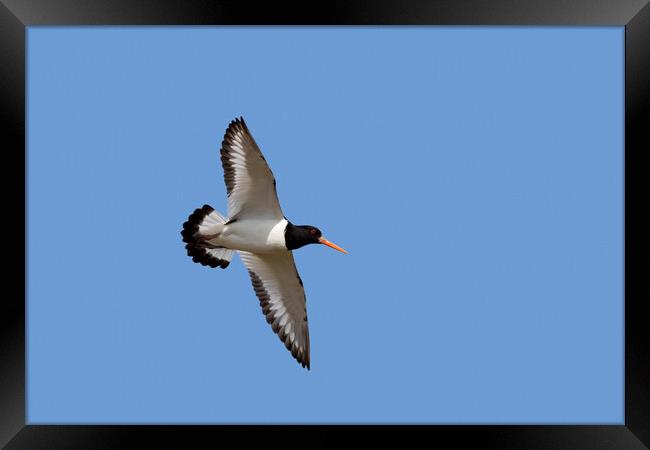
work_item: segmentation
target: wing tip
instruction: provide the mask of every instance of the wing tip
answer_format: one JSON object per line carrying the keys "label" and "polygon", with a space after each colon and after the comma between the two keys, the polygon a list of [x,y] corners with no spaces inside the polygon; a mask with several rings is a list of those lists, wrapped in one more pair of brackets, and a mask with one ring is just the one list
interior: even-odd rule
{"label": "wing tip", "polygon": [[227,153],[226,146],[231,145],[236,133],[241,132],[250,134],[250,133],[242,115],[230,121],[226,130],[223,137],[221,144],[221,151],[222,157],[226,151]]}
{"label": "wing tip", "polygon": [[[285,345],[289,350],[296,361],[304,368],[310,371],[310,357],[307,349],[302,349],[293,343],[289,345],[288,341],[284,341]],[[282,339],[282,336],[279,337]]]}
{"label": "wing tip", "polygon": [[[301,351],[298,347],[292,347],[294,348],[289,350],[294,359],[305,369],[310,370],[310,357],[305,351]],[[286,347],[289,348],[289,346]]]}
{"label": "wing tip", "polygon": [[245,125],[245,122],[243,116],[240,115],[239,117],[236,117],[230,121],[229,126],[229,127],[235,125]]}

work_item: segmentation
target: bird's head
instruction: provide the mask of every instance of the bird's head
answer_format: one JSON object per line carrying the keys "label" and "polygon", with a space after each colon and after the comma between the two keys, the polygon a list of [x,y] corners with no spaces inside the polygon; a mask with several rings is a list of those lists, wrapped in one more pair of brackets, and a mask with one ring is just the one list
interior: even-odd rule
{"label": "bird's head", "polygon": [[326,245],[334,249],[347,254],[345,250],[333,243],[322,237],[321,231],[316,227],[309,225],[294,225],[288,222],[285,232],[285,237],[286,245],[289,250],[294,250],[309,244],[321,244]]}

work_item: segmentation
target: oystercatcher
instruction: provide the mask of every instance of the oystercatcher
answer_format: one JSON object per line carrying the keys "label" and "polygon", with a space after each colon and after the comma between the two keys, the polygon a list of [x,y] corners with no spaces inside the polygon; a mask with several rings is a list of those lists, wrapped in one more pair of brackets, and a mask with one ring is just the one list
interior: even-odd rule
{"label": "oystercatcher", "polygon": [[225,269],[229,264],[235,251],[239,252],[241,259],[247,268],[255,292],[267,321],[292,355],[303,367],[310,368],[310,349],[305,294],[302,281],[296,268],[292,251],[309,244],[323,244],[344,253],[343,249],[325,239],[319,229],[309,225],[293,225],[283,214],[278,200],[274,176],[242,117],[230,122],[221,145],[221,157],[228,200],[228,213],[227,218],[207,204],[195,210],[184,224],[181,234],[188,254],[194,262],[214,268],[218,267]]}

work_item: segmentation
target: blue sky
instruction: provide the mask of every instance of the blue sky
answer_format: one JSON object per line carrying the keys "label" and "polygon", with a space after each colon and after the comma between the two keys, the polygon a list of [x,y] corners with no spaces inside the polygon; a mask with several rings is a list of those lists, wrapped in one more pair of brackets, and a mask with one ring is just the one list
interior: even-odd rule
{"label": "blue sky", "polygon": [[[58,28],[28,29],[28,141],[27,164],[28,422],[33,423],[345,423],[410,422],[445,423],[623,423],[623,28],[390,27]],[[237,256],[226,270],[201,267],[186,256],[179,232],[190,211],[206,202],[225,214],[226,197],[218,151],[228,121],[242,114],[275,174],[283,212],[293,223],[314,225],[351,253],[346,256],[322,246],[308,246],[294,253],[307,293],[313,370],[305,371],[291,357],[265,321],[246,272]]]}

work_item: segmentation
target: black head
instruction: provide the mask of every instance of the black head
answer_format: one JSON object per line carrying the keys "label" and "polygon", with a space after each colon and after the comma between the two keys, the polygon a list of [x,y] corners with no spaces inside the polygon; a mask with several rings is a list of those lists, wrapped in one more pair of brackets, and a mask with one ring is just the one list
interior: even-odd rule
{"label": "black head", "polygon": [[289,250],[294,250],[309,244],[313,244],[322,243],[318,240],[323,236],[321,232],[318,228],[308,225],[294,225],[289,222],[285,230],[285,239],[286,245]]}
{"label": "black head", "polygon": [[347,253],[347,252],[335,244],[322,237],[321,231],[316,227],[308,225],[294,225],[288,221],[287,227],[285,229],[285,242],[288,250],[294,250],[309,244],[322,244],[330,247],[343,253]]}

